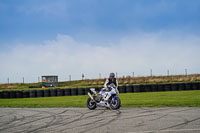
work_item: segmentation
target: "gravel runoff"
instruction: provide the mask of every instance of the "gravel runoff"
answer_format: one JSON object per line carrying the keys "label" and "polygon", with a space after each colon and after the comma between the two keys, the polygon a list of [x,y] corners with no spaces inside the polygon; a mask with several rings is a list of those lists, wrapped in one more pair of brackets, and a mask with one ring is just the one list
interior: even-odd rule
{"label": "gravel runoff", "polygon": [[90,110],[86,108],[0,108],[0,133],[47,133],[45,132],[52,133],[200,133],[200,108],[181,107],[177,108],[173,107],[155,108],[145,108],[122,108],[119,110],[109,110],[102,108],[98,108],[95,110]]}

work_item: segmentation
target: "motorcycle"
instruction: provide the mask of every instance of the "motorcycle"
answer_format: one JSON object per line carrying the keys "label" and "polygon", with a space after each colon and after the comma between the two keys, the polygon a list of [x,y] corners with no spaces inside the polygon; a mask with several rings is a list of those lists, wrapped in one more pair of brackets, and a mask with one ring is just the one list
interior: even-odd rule
{"label": "motorcycle", "polygon": [[107,97],[109,92],[103,92],[106,90],[102,91],[102,90],[99,92],[96,91],[95,88],[90,88],[90,91],[88,93],[89,97],[87,101],[87,107],[91,110],[97,109],[95,108],[98,107],[105,107],[111,109],[116,110],[120,108],[121,104],[120,98],[118,96],[119,92],[115,86],[113,85],[115,84],[112,84],[108,86],[108,87],[110,91],[110,96],[107,101],[104,99],[106,94]]}

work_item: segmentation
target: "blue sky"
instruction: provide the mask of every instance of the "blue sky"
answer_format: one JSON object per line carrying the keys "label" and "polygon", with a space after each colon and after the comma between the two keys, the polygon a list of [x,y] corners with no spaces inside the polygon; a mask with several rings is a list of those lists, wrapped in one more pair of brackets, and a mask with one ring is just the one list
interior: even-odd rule
{"label": "blue sky", "polygon": [[79,39],[90,41],[90,36],[95,36],[93,37],[107,40],[108,36],[117,37],[129,34],[137,33],[138,31],[149,32],[153,32],[173,30],[181,32],[188,32],[196,34],[199,34],[199,23],[200,17],[199,13],[200,9],[200,3],[196,0],[124,0],[74,0],[57,0],[59,1],[51,0],[21,0],[17,1],[13,0],[0,0],[0,19],[1,17],[0,26],[1,31],[0,33],[2,43],[17,40],[30,42],[47,40],[56,36],[58,33],[63,34],[67,34]]}
{"label": "blue sky", "polygon": [[[59,75],[61,80],[67,80],[69,74],[74,74],[74,79],[80,79],[80,73],[86,73],[88,79],[98,77],[98,73],[102,73],[105,77],[112,71],[117,72],[122,75],[128,75],[134,71],[138,75],[148,75],[150,69],[154,70],[155,75],[164,75],[169,68],[173,74],[181,74],[186,67],[193,73],[198,73],[200,69],[198,61],[199,53],[194,51],[200,48],[199,44],[200,26],[200,1],[196,0],[17,0],[0,0],[0,61],[4,64],[0,66],[0,82],[5,82],[8,77],[13,77],[13,82],[20,82],[22,77],[26,77],[27,82],[35,81],[35,77],[43,75],[54,74]],[[47,64],[52,66],[48,68],[43,68],[40,64],[44,59]],[[56,62],[56,66],[51,64],[51,55]],[[103,63],[113,65],[108,67]],[[45,49],[50,50],[44,54]],[[121,63],[130,64],[125,66]],[[111,56],[105,52],[110,52]],[[123,52],[123,56],[118,54]],[[152,49],[150,52],[146,49]],[[186,54],[179,52],[184,51]],[[35,49],[34,53],[31,49]],[[83,57],[88,59],[81,59]]]}

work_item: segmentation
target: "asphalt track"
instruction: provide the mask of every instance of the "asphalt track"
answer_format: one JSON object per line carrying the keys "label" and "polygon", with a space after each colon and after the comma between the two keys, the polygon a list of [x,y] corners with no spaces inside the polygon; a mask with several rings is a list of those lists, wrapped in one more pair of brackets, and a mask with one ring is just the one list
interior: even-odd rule
{"label": "asphalt track", "polygon": [[107,110],[103,108],[99,108],[95,110],[91,111],[86,108],[0,108],[0,133],[47,133],[45,132],[52,133],[200,133],[200,108],[170,108],[122,108],[116,111],[112,110]]}

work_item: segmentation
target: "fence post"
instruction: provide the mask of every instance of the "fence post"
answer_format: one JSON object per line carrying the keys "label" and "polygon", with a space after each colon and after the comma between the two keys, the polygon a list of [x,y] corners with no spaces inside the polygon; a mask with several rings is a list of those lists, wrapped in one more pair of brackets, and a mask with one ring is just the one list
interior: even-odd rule
{"label": "fence post", "polygon": [[84,76],[85,77],[83,73],[82,74],[82,80],[84,80]]}
{"label": "fence post", "polygon": [[71,75],[69,75],[69,81],[71,81]]}
{"label": "fence post", "polygon": [[187,75],[187,67],[185,70],[185,75]]}

